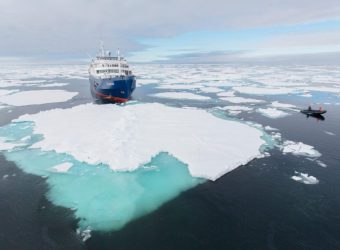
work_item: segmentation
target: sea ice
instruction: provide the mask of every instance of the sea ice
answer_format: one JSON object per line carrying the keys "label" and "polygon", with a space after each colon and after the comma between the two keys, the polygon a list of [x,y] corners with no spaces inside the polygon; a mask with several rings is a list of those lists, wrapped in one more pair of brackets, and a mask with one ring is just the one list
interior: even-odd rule
{"label": "sea ice", "polygon": [[296,181],[304,184],[318,184],[319,182],[319,181],[316,177],[306,174],[308,173],[303,173],[295,172],[296,175],[292,176],[291,178]]}
{"label": "sea ice", "polygon": [[66,163],[62,163],[55,166],[53,166],[53,170],[55,170],[57,172],[68,172],[68,171],[73,165],[73,164],[69,162],[64,162]]}
{"label": "sea ice", "polygon": [[[31,121],[35,123],[34,132],[43,135],[44,139],[34,144],[31,148],[40,148],[45,151],[55,150],[56,152],[70,154],[78,160],[93,164],[105,163],[115,170],[133,170],[145,163],[149,162],[151,158],[161,152],[168,152],[188,165],[190,173],[195,177],[201,177],[213,180],[256,157],[260,155],[259,149],[264,142],[261,138],[262,132],[247,125],[239,122],[217,118],[203,110],[174,108],[155,103],[153,104],[141,104],[124,106],[87,104],[68,109],[57,109],[20,117],[17,121]],[[54,126],[57,119],[59,126]],[[99,141],[98,138],[106,138]],[[247,144],[242,143],[247,140]]]}
{"label": "sea ice", "polygon": [[171,99],[179,99],[196,100],[209,100],[212,98],[205,96],[199,95],[191,93],[183,92],[161,92],[163,93],[158,93],[150,95],[152,96],[160,98]]}
{"label": "sea ice", "polygon": [[319,166],[326,168],[327,166],[328,165],[323,162],[319,160],[318,160],[316,161]]}
{"label": "sea ice", "polygon": [[154,84],[158,84],[159,82],[159,80],[155,79],[137,79],[136,81],[139,86],[142,85]]}
{"label": "sea ice", "polygon": [[38,90],[36,91],[24,91],[6,95],[0,96],[0,102],[8,105],[17,106],[35,105],[51,103],[62,102],[68,101],[78,94],[77,92],[70,92],[62,90]]}
{"label": "sea ice", "polygon": [[250,111],[254,109],[248,107],[242,106],[225,106],[223,107],[218,107],[218,109],[223,110],[229,111],[227,112],[231,114],[233,115],[235,115],[239,114],[244,111]]}
{"label": "sea ice", "polygon": [[314,157],[316,158],[321,156],[321,154],[316,150],[315,150],[313,146],[308,145],[301,142],[296,142],[287,140],[283,143],[282,148],[283,153],[291,153],[295,155],[298,155],[310,157]]}
{"label": "sea ice", "polygon": [[296,90],[292,88],[288,88],[284,87],[276,88],[263,87],[255,86],[236,86],[232,89],[240,93],[246,94],[259,95],[280,95],[294,93]]}
{"label": "sea ice", "polygon": [[304,97],[310,98],[311,96],[312,98],[312,94],[308,93],[306,93],[299,96]]}
{"label": "sea ice", "polygon": [[271,106],[275,108],[289,109],[293,109],[297,107],[296,106],[291,104],[287,104],[278,102],[279,101],[275,101],[271,103]]}
{"label": "sea ice", "polygon": [[200,91],[204,92],[205,93],[217,93],[223,91],[222,89],[215,87],[203,87],[199,89],[201,90]]}
{"label": "sea ice", "polygon": [[[19,90],[8,90],[0,89],[0,97],[5,96],[7,95],[15,92]],[[1,103],[1,98],[0,101]]]}
{"label": "sea ice", "polygon": [[161,89],[165,89],[182,90],[193,90],[198,89],[202,87],[202,85],[196,84],[162,84],[156,87],[156,88]]}
{"label": "sea ice", "polygon": [[279,131],[277,130],[279,129],[275,128],[272,127],[268,125],[264,127],[266,131]]}
{"label": "sea ice", "polygon": [[283,111],[279,110],[275,108],[260,108],[256,110],[256,111],[269,118],[274,119],[281,118],[286,116],[289,115],[289,114]]}
{"label": "sea ice", "polygon": [[256,99],[248,98],[239,97],[233,96],[235,97],[220,97],[219,99],[233,103],[262,103],[266,101]]}
{"label": "sea ice", "polygon": [[15,142],[9,141],[7,141],[6,138],[0,137],[0,151],[2,151],[6,150],[6,151],[14,149],[16,147],[24,146],[26,144],[22,143]]}
{"label": "sea ice", "polygon": [[227,91],[223,92],[217,93],[217,96],[224,97],[234,97],[235,95],[235,91]]}
{"label": "sea ice", "polygon": [[69,85],[69,83],[48,83],[46,84],[42,84],[38,86],[42,88],[55,87],[61,87]]}

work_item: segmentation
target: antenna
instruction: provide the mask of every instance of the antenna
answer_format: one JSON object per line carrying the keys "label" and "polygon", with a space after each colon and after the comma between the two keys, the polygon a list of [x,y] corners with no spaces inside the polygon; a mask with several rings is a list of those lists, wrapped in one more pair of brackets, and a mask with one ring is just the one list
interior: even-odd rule
{"label": "antenna", "polygon": [[100,41],[100,54],[103,58],[105,56],[104,43],[103,41]]}

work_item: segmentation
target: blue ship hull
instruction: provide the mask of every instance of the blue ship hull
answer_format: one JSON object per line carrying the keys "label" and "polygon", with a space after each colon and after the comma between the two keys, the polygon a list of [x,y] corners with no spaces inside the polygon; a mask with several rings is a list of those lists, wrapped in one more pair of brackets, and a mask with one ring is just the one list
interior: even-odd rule
{"label": "blue ship hull", "polygon": [[91,76],[89,79],[90,83],[91,93],[94,99],[109,102],[125,102],[129,100],[133,91],[136,87],[136,83],[135,76],[125,76],[113,77],[109,79],[98,79]]}

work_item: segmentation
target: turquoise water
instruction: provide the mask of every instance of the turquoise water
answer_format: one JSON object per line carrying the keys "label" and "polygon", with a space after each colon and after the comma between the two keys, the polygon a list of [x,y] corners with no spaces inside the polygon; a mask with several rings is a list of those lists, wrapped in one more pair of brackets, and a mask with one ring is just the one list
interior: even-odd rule
{"label": "turquoise water", "polygon": [[[79,220],[79,226],[81,230],[88,228],[101,231],[118,230],[132,220],[153,211],[182,192],[205,181],[199,178],[193,178],[190,174],[186,165],[175,158],[164,152],[159,154],[148,163],[131,172],[120,172],[112,171],[107,165],[91,165],[75,160],[72,156],[65,154],[59,154],[53,151],[45,152],[38,149],[32,149],[28,147],[42,138],[38,135],[32,135],[34,124],[27,122],[20,123],[13,123],[4,127],[0,128],[0,137],[5,137],[10,141],[17,142],[24,138],[27,145],[18,147],[11,151],[5,152],[7,159],[15,162],[25,172],[45,177],[50,189],[46,197],[55,204],[72,209]],[[74,164],[67,172],[56,172],[52,167],[65,162]]]}

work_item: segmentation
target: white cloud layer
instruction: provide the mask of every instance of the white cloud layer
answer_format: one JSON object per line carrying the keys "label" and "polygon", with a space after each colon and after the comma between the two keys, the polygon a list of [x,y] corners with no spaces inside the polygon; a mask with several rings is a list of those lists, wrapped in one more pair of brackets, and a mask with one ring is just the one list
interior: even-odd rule
{"label": "white cloud layer", "polygon": [[294,24],[336,18],[340,16],[340,6],[338,0],[303,0],[299,1],[287,0],[279,0],[274,2],[270,0],[251,1],[247,0],[233,1],[176,0],[172,1],[159,1],[155,0],[141,1],[128,0],[124,1],[97,0],[93,1],[76,0],[72,1],[62,0],[56,1],[34,0],[30,1],[16,0],[2,0],[0,4],[0,56],[19,55],[23,56],[32,55],[46,55],[53,54],[61,56],[69,54],[83,56],[87,52],[94,52],[94,48],[100,39],[107,41],[113,48],[124,45],[124,52],[136,51],[145,47],[137,41],[143,37],[167,37],[186,32],[190,32],[198,30],[222,30]]}

